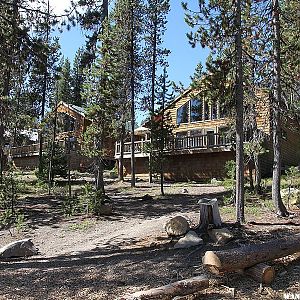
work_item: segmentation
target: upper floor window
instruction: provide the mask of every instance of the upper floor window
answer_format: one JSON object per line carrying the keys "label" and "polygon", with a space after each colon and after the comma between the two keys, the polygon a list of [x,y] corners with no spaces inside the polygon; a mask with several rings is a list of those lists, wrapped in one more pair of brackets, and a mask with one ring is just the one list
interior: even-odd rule
{"label": "upper floor window", "polygon": [[206,100],[204,103],[204,118],[205,120],[209,120],[210,118],[210,106],[208,102]]}
{"label": "upper floor window", "polygon": [[185,104],[180,107],[177,111],[177,124],[186,123],[188,123],[189,119],[188,121],[188,114],[189,102],[186,102]]}
{"label": "upper floor window", "polygon": [[190,122],[193,122],[202,121],[203,107],[202,100],[195,98],[190,100]]}
{"label": "upper floor window", "polygon": [[218,106],[216,102],[213,102],[211,105],[211,119],[213,120],[218,118]]}
{"label": "upper floor window", "polygon": [[183,123],[195,122],[213,120],[220,118],[225,118],[224,107],[217,102],[210,102],[196,98],[192,98],[180,107],[177,110],[177,124],[179,125]]}

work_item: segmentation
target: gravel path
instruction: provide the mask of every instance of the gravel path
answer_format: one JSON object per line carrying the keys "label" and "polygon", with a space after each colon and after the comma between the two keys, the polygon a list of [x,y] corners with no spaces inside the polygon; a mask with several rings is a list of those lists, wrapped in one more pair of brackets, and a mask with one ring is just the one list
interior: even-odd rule
{"label": "gravel path", "polygon": [[[126,293],[167,284],[174,281],[206,273],[200,263],[200,258],[206,250],[215,249],[215,245],[208,243],[200,249],[172,249],[172,242],[166,235],[163,228],[164,223],[172,216],[179,214],[186,216],[194,226],[198,221],[198,211],[197,200],[201,197],[209,196],[219,197],[224,188],[207,185],[187,185],[188,193],[183,193],[184,185],[169,185],[166,189],[168,196],[162,198],[158,197],[158,186],[139,183],[137,189],[131,189],[126,185],[119,184],[108,186],[108,192],[114,203],[114,212],[112,216],[96,219],[80,217],[65,218],[62,214],[60,200],[46,196],[40,198],[28,197],[23,205],[30,220],[31,229],[22,233],[13,232],[13,237],[6,231],[0,231],[0,246],[14,240],[30,237],[40,250],[40,254],[34,257],[0,262],[0,299],[114,299]],[[288,284],[284,282],[278,277],[271,292],[260,293],[258,283],[234,274],[219,278],[218,288],[209,289],[204,294],[205,299],[232,299],[232,291],[225,286],[235,287],[238,299],[282,299],[283,290],[300,291],[299,283],[300,269],[295,268],[300,263],[296,261],[287,267],[278,267],[279,272],[287,270],[290,275]],[[257,240],[253,226],[246,229],[244,237]],[[269,240],[271,233],[270,229],[267,234],[260,232],[260,240]],[[146,194],[152,195],[154,200],[142,201],[141,197]],[[289,228],[289,234],[293,233],[294,228]],[[241,234],[236,232],[237,237]]]}

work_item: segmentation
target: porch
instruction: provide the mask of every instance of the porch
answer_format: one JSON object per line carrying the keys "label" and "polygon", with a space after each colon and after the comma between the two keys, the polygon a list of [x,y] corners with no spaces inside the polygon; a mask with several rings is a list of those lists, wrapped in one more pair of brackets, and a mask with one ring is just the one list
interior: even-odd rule
{"label": "porch", "polygon": [[[176,137],[166,142],[164,150],[167,155],[191,153],[230,151],[230,147],[231,143],[230,139],[226,135],[219,133],[208,133],[210,134],[180,137]],[[148,157],[147,148],[147,144],[148,146],[151,140],[142,140],[134,142],[135,157]],[[124,142],[124,158],[129,158],[131,154],[131,142]],[[117,141],[115,147],[115,158],[118,159],[121,153],[121,142]]]}

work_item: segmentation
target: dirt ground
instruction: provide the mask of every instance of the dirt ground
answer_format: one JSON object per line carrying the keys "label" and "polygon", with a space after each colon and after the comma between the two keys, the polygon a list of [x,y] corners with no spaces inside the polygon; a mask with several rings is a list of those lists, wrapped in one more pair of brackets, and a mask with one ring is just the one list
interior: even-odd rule
{"label": "dirt ground", "polygon": [[[165,197],[160,197],[158,185],[139,182],[136,189],[131,189],[128,183],[110,183],[106,189],[114,204],[114,211],[112,216],[93,218],[79,216],[67,217],[63,215],[61,198],[47,195],[29,195],[20,202],[20,207],[25,214],[28,223],[26,231],[6,230],[0,231],[0,246],[21,238],[30,238],[39,249],[39,255],[24,259],[0,260],[0,299],[115,299],[127,293],[159,286],[194,276],[206,275],[211,279],[212,287],[190,299],[284,299],[284,293],[290,293],[300,297],[300,260],[291,256],[271,262],[276,269],[276,278],[270,287],[264,287],[250,278],[236,274],[229,274],[221,277],[209,274],[201,266],[201,258],[207,250],[223,249],[204,237],[206,242],[204,246],[185,249],[173,249],[174,240],[168,238],[164,230],[164,223],[171,217],[179,214],[185,216],[190,220],[191,226],[197,225],[199,216],[197,201],[202,197],[217,197],[221,202],[224,191],[223,187],[203,184],[167,184]],[[241,228],[236,228],[233,223],[233,210],[220,208],[222,218],[235,237],[225,248],[231,248],[250,243],[255,243],[283,236],[288,236],[300,231],[300,210],[294,210],[295,215],[293,219],[277,219],[269,207],[261,205],[259,215],[246,215],[248,223]],[[154,200],[141,200],[144,194],[152,195]]]}

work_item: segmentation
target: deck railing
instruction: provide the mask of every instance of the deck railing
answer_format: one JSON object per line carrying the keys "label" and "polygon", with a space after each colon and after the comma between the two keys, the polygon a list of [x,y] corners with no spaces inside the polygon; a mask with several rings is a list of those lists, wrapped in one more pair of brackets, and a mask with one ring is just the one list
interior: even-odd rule
{"label": "deck railing", "polygon": [[[5,152],[5,155],[13,157],[20,157],[36,155],[40,152],[39,151],[40,144],[30,144],[32,145],[28,145],[13,147],[9,148],[7,147],[4,152]],[[43,152],[44,151],[48,148],[48,143],[43,143],[42,148]],[[79,147],[77,143],[73,144],[72,145],[72,150],[78,149],[78,147]],[[61,146],[63,146],[65,145],[65,141],[58,141],[57,143]]]}
{"label": "deck railing", "polygon": [[[168,141],[165,145],[165,151],[177,151],[198,149],[213,148],[230,145],[230,139],[223,134],[215,133],[211,134],[192,136],[180,137],[176,137]],[[148,140],[141,141],[135,141],[135,154],[139,154],[144,153],[146,154],[146,145],[151,142]],[[131,142],[124,142],[124,154],[131,154]],[[118,156],[121,152],[121,142],[116,142],[115,154]]]}

